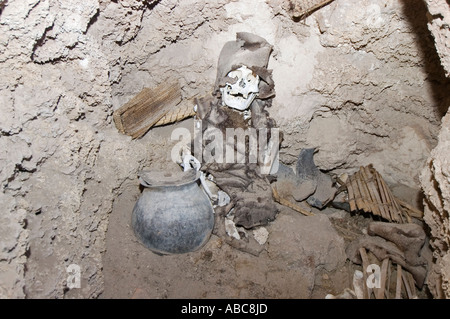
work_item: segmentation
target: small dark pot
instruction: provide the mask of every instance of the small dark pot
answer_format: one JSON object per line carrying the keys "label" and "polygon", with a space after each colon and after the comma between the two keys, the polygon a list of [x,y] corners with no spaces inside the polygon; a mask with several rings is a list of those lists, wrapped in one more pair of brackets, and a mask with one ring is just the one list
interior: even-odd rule
{"label": "small dark pot", "polygon": [[132,227],[136,236],[142,244],[155,253],[164,254],[177,254],[191,252],[199,249],[208,241],[214,226],[214,210],[208,197],[197,183],[200,173],[193,170],[182,173],[140,173],[141,184],[145,187],[133,210],[132,217]]}

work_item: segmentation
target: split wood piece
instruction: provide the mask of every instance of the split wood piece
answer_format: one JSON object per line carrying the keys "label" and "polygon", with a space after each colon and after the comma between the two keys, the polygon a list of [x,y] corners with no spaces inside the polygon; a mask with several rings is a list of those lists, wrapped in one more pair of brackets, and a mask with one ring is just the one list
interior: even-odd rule
{"label": "split wood piece", "polygon": [[356,211],[357,210],[357,206],[356,205],[354,192],[352,184],[349,181],[347,184],[348,197],[348,201],[350,206],[350,210],[352,211]]}
{"label": "split wood piece", "polygon": [[[380,279],[380,287],[376,290],[376,294],[375,295],[376,299],[383,299],[385,295],[386,289],[387,276],[389,265],[390,265],[389,258],[387,258],[382,261]],[[385,297],[388,298],[388,296]]]}
{"label": "split wood piece", "polygon": [[402,281],[402,269],[401,265],[397,264],[397,273],[396,288],[395,299],[401,299]]}
{"label": "split wood piece", "polygon": [[408,212],[408,211],[401,206],[391,192],[389,188],[379,173],[371,165],[364,167],[360,167],[359,171],[355,172],[352,176],[349,176],[347,184],[346,184],[348,192],[348,200],[352,211],[360,210],[374,214],[392,222],[403,223],[412,221]]}
{"label": "split wood piece", "polygon": [[293,3],[291,1],[290,5],[294,7],[293,17],[300,20],[304,18],[314,11],[320,8],[333,1],[334,0],[294,0]]}
{"label": "split wood piece", "polygon": [[389,213],[386,211],[381,198],[380,194],[376,185],[375,177],[373,176],[371,171],[369,167],[367,165],[365,168],[361,168],[364,177],[367,182],[367,186],[374,202],[377,203],[377,207],[379,212],[382,217],[388,220],[389,218]]}
{"label": "split wood piece", "polygon": [[181,102],[181,90],[178,82],[172,83],[164,83],[152,89],[145,88],[128,102],[113,113],[113,118],[117,128],[122,133],[131,136],[133,139],[141,137],[167,113],[175,110],[176,106]]}
{"label": "split wood piece", "polygon": [[390,207],[391,207],[391,203],[389,202],[389,198],[387,194],[385,192],[383,188],[383,186],[381,182],[381,177],[378,173],[378,172],[373,169],[373,175],[375,179],[377,186],[379,190],[381,201],[381,205],[382,205],[384,209],[386,214],[387,220],[392,220],[392,215]]}
{"label": "split wood piece", "polygon": [[409,299],[416,299],[417,297],[415,287],[415,283],[411,273],[407,272],[408,271],[403,271],[402,274],[403,283],[405,287],[406,292]]}
{"label": "split wood piece", "polygon": [[359,250],[361,256],[363,271],[364,292],[364,299],[371,299],[372,289],[367,286],[367,269],[370,263],[369,264],[367,253],[365,249],[366,248],[361,247]]}
{"label": "split wood piece", "polygon": [[391,192],[389,188],[385,182],[381,177],[381,175],[377,172],[380,178],[381,183],[384,190],[389,198],[390,203],[391,202],[393,209],[394,216],[391,215],[393,220],[398,222],[400,223],[404,223],[405,221],[403,217],[404,213],[402,209],[397,202],[395,198]]}
{"label": "split wood piece", "polygon": [[396,200],[400,205],[401,206],[406,209],[411,216],[419,219],[423,219],[424,213],[421,211],[412,206],[405,202],[397,198],[395,198]]}
{"label": "split wood piece", "polygon": [[282,198],[281,197],[278,192],[275,186],[272,187],[272,192],[274,200],[280,204],[284,206],[286,206],[304,215],[309,216],[314,216],[314,213],[308,211],[293,203],[286,199]]}
{"label": "split wood piece", "polygon": [[362,210],[367,211],[366,205],[365,204],[362,198],[359,187],[357,183],[355,175],[352,175],[349,179],[349,181],[352,187],[354,194],[354,200],[355,198],[357,208]]}
{"label": "split wood piece", "polygon": [[389,213],[389,220],[392,221],[397,221],[397,215],[394,206],[392,202],[392,197],[389,190],[386,186],[380,174],[376,171],[374,171],[377,181],[378,186],[379,184],[379,189],[382,194],[384,194],[385,204]]}
{"label": "split wood piece", "polygon": [[416,284],[413,276],[409,271],[407,274],[408,280],[410,284],[413,294],[412,299],[418,299],[416,287]]}
{"label": "split wood piece", "polygon": [[366,194],[369,205],[370,208],[373,213],[378,216],[383,216],[380,211],[378,207],[378,202],[375,196],[371,190],[369,186],[369,180],[364,168],[360,166],[360,170],[359,173],[362,181],[363,190]]}
{"label": "split wood piece", "polygon": [[405,288],[407,296],[410,299],[412,299],[412,295],[411,288],[407,279],[406,274],[405,272],[402,272],[402,278],[403,284]]}
{"label": "split wood piece", "polygon": [[189,117],[196,115],[196,112],[195,107],[192,103],[188,103],[184,104],[179,106],[179,107],[172,111],[170,111],[163,116],[159,121],[154,124],[155,127],[164,125],[171,124],[181,121]]}
{"label": "split wood piece", "polygon": [[[397,214],[397,220],[401,223],[409,222],[406,220],[405,222],[405,217],[407,216],[404,211],[400,206],[391,192],[389,190],[392,201]],[[386,188],[388,188],[387,186],[386,184]]]}
{"label": "split wood piece", "polygon": [[386,286],[385,293],[386,299],[390,299],[390,292],[391,276],[392,272],[391,270],[391,266],[393,266],[389,258],[387,258],[388,260],[387,275]]}
{"label": "split wood piece", "polygon": [[373,211],[373,210],[368,201],[368,196],[366,193],[364,187],[363,189],[363,184],[361,180],[361,177],[358,171],[354,175],[354,179],[357,185],[359,193],[361,197],[362,204],[362,208],[365,212],[369,212]]}

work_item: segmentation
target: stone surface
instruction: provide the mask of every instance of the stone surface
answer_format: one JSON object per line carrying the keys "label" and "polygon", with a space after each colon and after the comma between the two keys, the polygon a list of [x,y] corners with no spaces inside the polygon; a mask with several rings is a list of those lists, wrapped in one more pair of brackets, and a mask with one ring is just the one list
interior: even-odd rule
{"label": "stone surface", "polygon": [[[450,114],[448,112],[442,120],[441,129],[438,139],[438,145],[432,150],[427,162],[426,167],[422,170],[421,179],[421,185],[423,189],[425,197],[423,202],[425,210],[424,219],[431,231],[431,245],[433,249],[433,257],[435,261],[427,280],[432,294],[437,298],[450,298],[450,220],[449,218],[450,210]],[[450,78],[450,49],[449,45],[450,31],[448,27],[450,20],[450,6],[448,1],[440,0],[425,0],[428,10],[428,27],[434,38],[435,46],[439,55],[442,66],[446,76]],[[450,105],[449,101],[446,106]]]}
{"label": "stone surface", "polygon": [[[417,188],[419,174],[431,149],[436,146],[440,122],[449,105],[449,87],[427,26],[426,7],[422,1],[381,3],[375,0],[334,1],[297,24],[276,1],[178,1],[32,0],[0,1],[0,144],[5,151],[0,154],[0,176],[1,198],[0,295],[13,298],[96,298],[104,289],[102,253],[106,250],[105,237],[114,201],[121,194],[138,188],[137,172],[152,165],[171,167],[170,152],[172,126],[153,130],[141,139],[133,141],[118,133],[112,122],[112,113],[145,87],[153,87],[171,78],[179,78],[185,100],[208,94],[213,87],[219,53],[225,42],[235,39],[237,32],[252,32],[263,37],[275,47],[269,64],[275,83],[276,96],[269,112],[283,130],[284,136],[280,157],[286,164],[293,165],[301,148],[318,147],[316,163],[323,170],[348,171],[371,162],[389,182],[398,182]],[[434,153],[432,178],[436,180],[445,196],[445,161],[446,133],[441,133],[441,145]],[[77,264],[81,269],[81,289],[67,289],[67,266]],[[426,181],[430,201],[439,204],[430,184]],[[435,234],[441,234],[448,229],[436,222]],[[440,24],[439,15],[433,14],[433,31]],[[430,219],[447,216],[449,210],[441,210]],[[192,122],[181,123],[192,130]],[[441,260],[449,260],[440,249]],[[271,273],[273,281],[281,273]]]}
{"label": "stone surface", "polygon": [[[346,260],[344,240],[339,236],[329,220],[328,217],[322,214],[314,216],[305,217],[297,213],[292,213],[288,214],[280,214],[270,227],[270,234],[267,248],[269,256],[272,260],[280,260],[285,262],[287,269],[292,268],[297,268],[301,273],[312,274],[322,269],[330,271],[342,268]],[[311,292],[315,282],[308,282]],[[306,278],[314,278],[313,274]]]}
{"label": "stone surface", "polygon": [[[336,232],[326,216],[310,218],[289,210],[282,210],[279,217],[266,227],[268,234],[267,250],[263,249],[257,256],[239,250],[226,243],[223,237],[212,235],[209,241],[198,251],[176,256],[161,256],[153,253],[137,242],[129,224],[131,211],[138,193],[129,182],[130,187],[128,192],[121,193],[115,202],[110,218],[109,228],[106,240],[107,251],[104,256],[105,289],[100,298],[148,298],[152,299],[179,298],[196,299],[211,298],[216,299],[255,298],[259,299],[270,298],[324,298],[327,293],[337,293],[350,285],[349,271],[343,253],[343,240]],[[284,229],[288,229],[289,237],[282,234]],[[324,274],[329,275],[328,279],[323,279]],[[254,236],[249,232],[249,237]]]}
{"label": "stone surface", "polygon": [[428,279],[428,284],[434,296],[441,298],[443,297],[450,298],[450,253],[449,249],[450,245],[450,221],[449,217],[450,209],[450,156],[449,152],[450,146],[450,113],[444,117],[437,147],[433,150],[427,163],[427,167],[422,171],[421,180],[425,196],[424,204],[425,210],[424,219],[430,228],[431,232],[431,244],[433,248],[433,256],[435,260],[432,271]]}
{"label": "stone surface", "polygon": [[442,0],[424,0],[427,6],[428,12],[427,19],[428,17],[428,27],[433,36],[439,56],[447,77],[450,77],[450,31],[449,27],[450,23],[450,5],[448,1]]}

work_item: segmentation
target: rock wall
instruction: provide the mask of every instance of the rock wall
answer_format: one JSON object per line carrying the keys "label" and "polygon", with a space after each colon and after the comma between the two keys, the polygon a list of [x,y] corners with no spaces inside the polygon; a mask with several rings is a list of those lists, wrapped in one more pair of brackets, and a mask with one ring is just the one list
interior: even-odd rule
{"label": "rock wall", "polygon": [[[273,69],[277,95],[270,112],[286,135],[280,157],[286,163],[293,163],[302,146],[318,147],[317,162],[323,170],[347,171],[370,162],[391,182],[398,182],[418,188],[418,176],[437,140],[440,121],[449,104],[449,84],[441,71],[439,59],[426,25],[426,8],[421,0],[409,1],[354,0],[333,2],[300,22],[293,21],[280,0],[159,1],[49,0],[0,0],[0,146],[0,175],[2,212],[0,216],[0,296],[10,298],[96,298],[103,290],[102,260],[109,215],[115,198],[131,184],[138,188],[137,172],[144,167],[170,163],[170,128],[153,130],[141,139],[135,141],[118,133],[112,121],[112,112],[145,87],[151,87],[173,78],[180,79],[185,101],[210,93],[214,83],[219,52],[226,41],[233,40],[238,31],[253,32],[267,39],[275,48],[268,66]],[[72,264],[80,265],[81,289],[69,289],[67,268]]]}
{"label": "rock wall", "polygon": [[439,55],[441,62],[443,68],[444,68],[446,77],[450,77],[450,46],[449,42],[450,34],[450,13],[448,1],[442,0],[425,0],[427,7],[428,11],[427,15],[428,21],[428,27],[433,36],[436,45],[436,49]]}
{"label": "rock wall", "polygon": [[[425,209],[424,219],[430,228],[431,236],[431,243],[433,248],[434,262],[433,268],[428,277],[428,285],[433,295],[437,298],[450,298],[450,219],[449,219],[450,207],[450,113],[447,114],[442,121],[438,144],[432,151],[430,156],[427,161],[427,166],[423,169],[421,177],[421,182],[425,195],[424,205]],[[450,77],[450,51],[449,44],[450,32],[448,26],[450,22],[450,5],[445,1],[425,0],[429,11],[428,18],[429,20],[428,25],[435,41],[436,48],[439,53],[440,58],[447,77]]]}

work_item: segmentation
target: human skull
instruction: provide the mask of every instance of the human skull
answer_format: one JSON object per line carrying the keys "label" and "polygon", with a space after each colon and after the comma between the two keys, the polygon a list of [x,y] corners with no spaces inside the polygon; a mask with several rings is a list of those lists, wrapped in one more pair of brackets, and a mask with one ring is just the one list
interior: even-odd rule
{"label": "human skull", "polygon": [[245,65],[237,69],[230,71],[227,75],[227,77],[236,79],[236,82],[234,84],[226,83],[225,87],[220,88],[222,95],[222,102],[229,107],[242,111],[246,110],[250,105],[258,93],[259,91],[258,84],[259,86],[259,76],[253,74],[253,71],[248,68]]}

